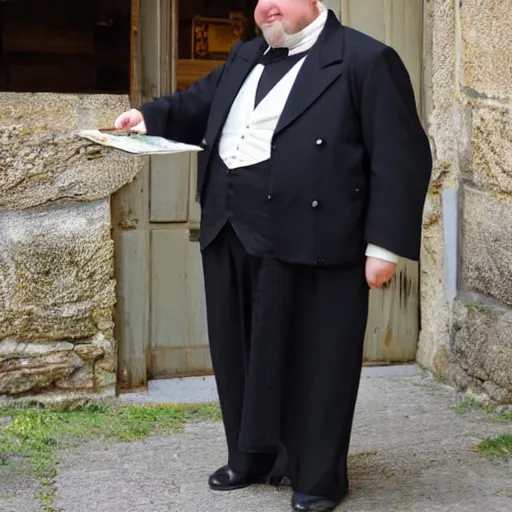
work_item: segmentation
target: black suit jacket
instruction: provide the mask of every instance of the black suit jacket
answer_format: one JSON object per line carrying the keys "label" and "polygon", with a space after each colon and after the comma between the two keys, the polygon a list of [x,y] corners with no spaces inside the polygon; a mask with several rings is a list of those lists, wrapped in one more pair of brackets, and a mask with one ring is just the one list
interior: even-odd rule
{"label": "black suit jacket", "polygon": [[[432,159],[429,142],[418,116],[410,78],[402,61],[393,49],[353,29],[342,26],[331,10],[321,36],[308,55],[293,87],[273,137],[268,196],[272,218],[272,240],[276,258],[292,263],[322,265],[351,263],[364,257],[366,243],[372,243],[412,260],[419,259],[423,208],[431,173]],[[200,200],[207,185],[208,166],[230,108],[245,79],[266,47],[262,37],[235,45],[226,63],[195,83],[190,89],[140,106],[149,133],[188,143],[202,144],[204,150],[199,157],[198,190]]]}

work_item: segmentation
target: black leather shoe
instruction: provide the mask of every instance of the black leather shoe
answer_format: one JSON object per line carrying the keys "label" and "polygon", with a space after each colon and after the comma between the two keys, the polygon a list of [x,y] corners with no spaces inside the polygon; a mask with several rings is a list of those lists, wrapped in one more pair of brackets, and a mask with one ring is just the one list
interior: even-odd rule
{"label": "black leather shoe", "polygon": [[293,493],[292,500],[292,505],[294,510],[304,512],[333,512],[340,502],[334,502],[325,498],[321,497],[305,495],[296,493]]}
{"label": "black leather shoe", "polygon": [[221,491],[227,491],[241,489],[257,483],[265,483],[265,478],[248,475],[244,473],[238,473],[230,469],[228,465],[220,468],[211,475],[208,480],[209,486],[212,490]]}

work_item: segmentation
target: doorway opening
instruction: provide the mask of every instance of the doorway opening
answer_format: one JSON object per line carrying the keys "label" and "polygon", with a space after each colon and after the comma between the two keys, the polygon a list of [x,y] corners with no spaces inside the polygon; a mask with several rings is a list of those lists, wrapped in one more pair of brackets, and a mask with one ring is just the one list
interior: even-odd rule
{"label": "doorway opening", "polygon": [[[147,387],[147,381],[174,377],[211,374],[212,370],[209,352],[200,254],[197,241],[200,213],[196,197],[196,155],[181,154],[175,156],[152,158],[147,170],[139,175],[134,182],[116,194],[113,209],[116,250],[116,273],[118,277],[117,338],[119,342],[119,392]],[[136,55],[144,59],[134,59],[136,83],[145,102],[153,97],[189,87],[193,82],[224,62],[236,39],[252,39],[257,33],[252,19],[257,0],[172,0],[156,2],[132,0],[133,4],[140,6],[141,33],[134,46]],[[404,260],[399,262],[398,277],[389,289],[372,294],[365,347],[365,364],[393,364],[410,362],[415,359],[418,338],[419,284],[418,263]],[[356,28],[394,47],[402,55],[419,99],[421,87],[422,54],[423,0],[392,0],[380,2],[377,10],[374,0],[326,0],[326,4],[341,6],[344,25]]]}
{"label": "doorway opening", "polygon": [[[119,392],[146,387],[148,380],[195,375],[206,375],[212,372],[206,327],[201,261],[197,239],[200,214],[195,191],[196,155],[180,155],[152,158],[146,171],[139,174],[134,182],[117,193],[113,203],[114,234],[116,246],[116,272],[118,283],[118,299],[116,327],[119,344]],[[155,2],[132,0],[142,31],[135,36],[134,88],[143,101],[189,87],[193,82],[224,62],[237,39],[252,39],[257,33],[253,20],[253,13],[257,0],[171,0]],[[372,294],[365,352],[365,364],[394,364],[413,361],[417,350],[419,298],[418,265],[414,262],[403,260],[399,265],[398,277],[389,289]],[[421,90],[423,0],[391,0],[375,4],[375,0],[326,0],[326,4],[341,6],[344,25],[356,28],[395,47],[404,59],[417,93]]]}
{"label": "doorway opening", "polygon": [[0,2],[0,91],[20,92],[85,93],[128,94],[130,87],[130,0],[52,0],[51,5],[40,0],[10,0]]}
{"label": "doorway opening", "polygon": [[198,78],[204,75],[226,60],[233,44],[238,40],[247,41],[252,39],[259,34],[259,29],[255,24],[253,15],[257,0],[218,0],[214,2],[202,0],[191,1],[187,0],[179,0],[177,10],[177,50],[178,60],[176,68],[176,87],[177,91],[186,90]]}

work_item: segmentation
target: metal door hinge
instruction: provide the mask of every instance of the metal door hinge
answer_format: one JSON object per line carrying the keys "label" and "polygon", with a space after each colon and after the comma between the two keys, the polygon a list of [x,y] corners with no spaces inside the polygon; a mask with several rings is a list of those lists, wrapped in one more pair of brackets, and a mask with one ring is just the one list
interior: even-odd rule
{"label": "metal door hinge", "polygon": [[189,229],[189,241],[194,242],[199,242],[200,236],[200,229],[198,228],[191,228],[193,229]]}

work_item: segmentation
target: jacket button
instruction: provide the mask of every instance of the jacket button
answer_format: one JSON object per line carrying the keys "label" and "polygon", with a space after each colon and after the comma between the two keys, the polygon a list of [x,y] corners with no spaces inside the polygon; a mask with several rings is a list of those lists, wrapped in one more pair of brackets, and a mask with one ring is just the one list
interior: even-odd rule
{"label": "jacket button", "polygon": [[271,148],[273,151],[277,151],[275,150],[277,149],[275,144],[272,144]]}
{"label": "jacket button", "polygon": [[317,139],[316,141],[316,145],[319,146],[323,145],[324,141],[323,139]]}
{"label": "jacket button", "polygon": [[317,208],[319,206],[319,202],[316,200],[314,200],[311,204],[311,205],[313,208]]}
{"label": "jacket button", "polygon": [[267,198],[269,201],[272,200],[272,196],[270,193],[267,197]]}
{"label": "jacket button", "polygon": [[319,266],[321,266],[325,264],[325,260],[322,258],[315,260],[315,264]]}

